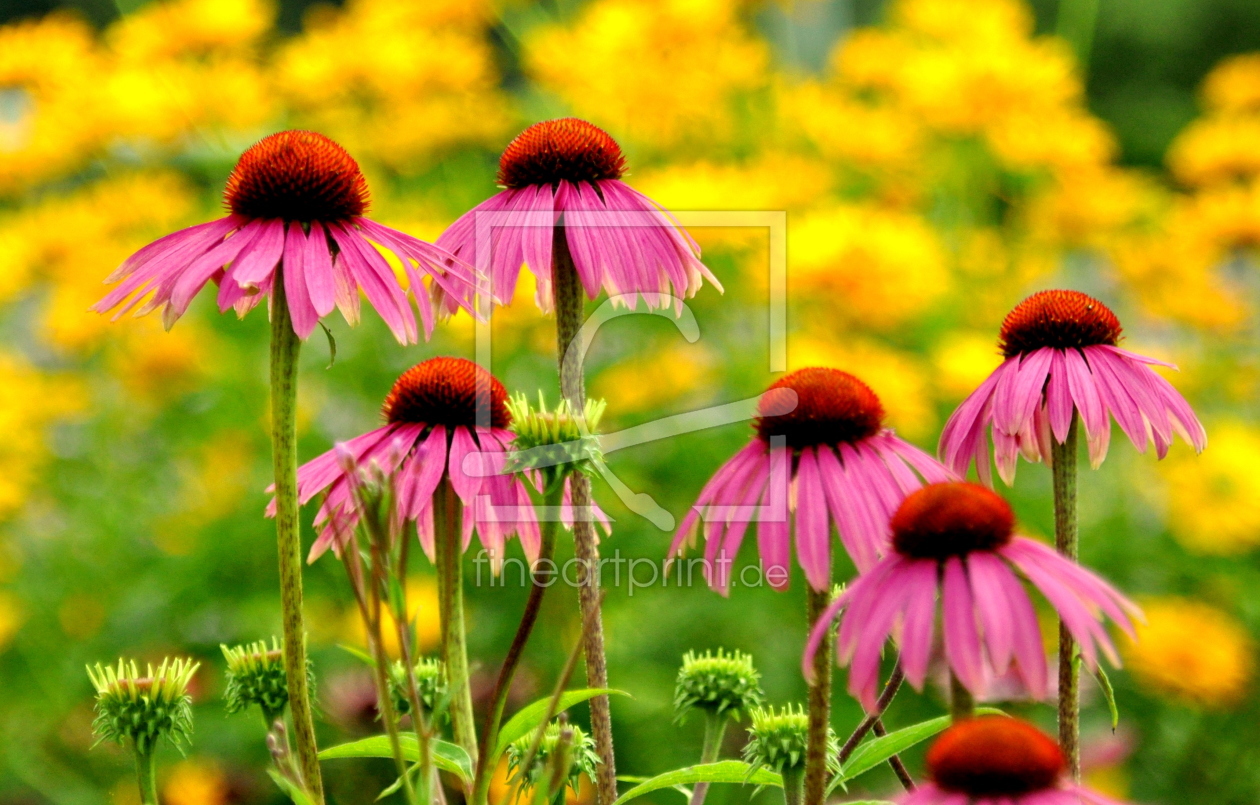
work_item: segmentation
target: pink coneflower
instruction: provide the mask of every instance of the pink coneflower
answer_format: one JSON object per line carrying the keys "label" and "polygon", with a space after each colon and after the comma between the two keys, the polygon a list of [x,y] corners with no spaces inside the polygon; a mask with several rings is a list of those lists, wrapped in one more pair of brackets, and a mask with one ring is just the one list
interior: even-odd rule
{"label": "pink coneflower", "polygon": [[1047,695],[1047,665],[1036,614],[1016,572],[1022,573],[1048,600],[1080,645],[1083,658],[1091,667],[1096,666],[1098,648],[1117,666],[1116,652],[1100,621],[1103,613],[1132,636],[1131,615],[1140,615],[1138,608],[1097,576],[1036,541],[1013,535],[1014,515],[1008,503],[989,488],[961,481],[932,484],[908,495],[890,521],[893,552],[852,583],[827,610],[814,627],[801,666],[809,677],[812,657],[839,611],[844,611],[837,642],[839,663],[851,665],[848,690],[870,710],[875,705],[881,649],[890,633],[898,643],[905,678],[921,691],[928,669],[940,589],[945,658],[954,675],[971,693],[982,694],[989,679],[1013,670],[1031,696],[1040,699]]}
{"label": "pink coneflower", "polygon": [[[233,307],[241,317],[271,292],[282,265],[283,289],[296,334],[306,339],[321,318],[337,307],[352,326],[359,320],[359,293],[361,289],[402,344],[417,341],[416,320],[407,297],[414,297],[427,336],[432,332],[434,312],[449,313],[471,302],[472,272],[444,250],[364,217],[369,201],[367,183],[355,160],[339,145],[319,133],[286,130],[263,138],[243,153],[228,180],[224,196],[229,216],[170,234],[133,253],[106,281],[123,281],[91,309],[103,313],[121,306],[115,318],[135,308],[138,316],[161,307],[168,329],[185,312],[194,296],[212,279],[219,287],[218,304],[222,313]],[[374,243],[393,253],[407,274],[408,286],[404,288]],[[431,277],[434,288],[425,287],[423,276]]]}
{"label": "pink coneflower", "polygon": [[[541,537],[526,486],[518,475],[500,474],[515,435],[508,431],[507,393],[501,383],[478,365],[462,358],[436,357],[420,363],[400,376],[382,405],[386,425],[352,439],[303,465],[298,471],[298,489],[301,504],[328,490],[314,523],[319,532],[307,561],[313,561],[330,547],[336,547],[359,518],[353,503],[352,480],[343,467],[349,457],[357,465],[378,465],[382,473],[393,476],[396,515],[400,521],[414,521],[422,544],[431,558],[434,551],[433,497],[442,479],[447,478],[462,504],[463,543],[466,548],[475,529],[496,570],[503,560],[505,540],[515,533],[531,563],[537,557]],[[478,425],[478,416],[490,426]]]}
{"label": "pink coneflower", "polygon": [[998,473],[1008,485],[1013,483],[1019,453],[1030,461],[1051,460],[1051,438],[1063,444],[1078,410],[1087,435],[1091,463],[1097,468],[1107,454],[1112,416],[1140,452],[1153,442],[1160,459],[1167,453],[1176,432],[1199,452],[1206,446],[1206,433],[1185,399],[1149,365],[1175,366],[1118,348],[1122,327],[1114,314],[1099,301],[1077,291],[1053,290],[1036,293],[1019,304],[1002,323],[1000,346],[1006,359],[958,408],[944,427],[939,448],[944,463],[962,476],[973,459],[981,480],[992,485],[985,433],[990,424]]}
{"label": "pink coneflower", "polygon": [[900,805],[1121,805],[1115,801],[1066,779],[1066,761],[1058,745],[1034,726],[1019,720],[1003,716],[985,716],[959,722],[944,732],[929,749],[926,760],[929,781],[897,800]]}
{"label": "pink coneflower", "polygon": [[859,569],[870,568],[887,549],[887,521],[905,495],[922,486],[920,475],[929,482],[945,480],[953,476],[933,458],[883,427],[884,410],[876,394],[855,376],[830,368],[806,368],[789,374],[773,384],[759,402],[754,439],[714,473],[678,530],[669,555],[678,556],[695,538],[700,516],[705,520],[705,570],[711,586],[726,595],[729,584],[729,569],[751,520],[758,519],[758,547],[766,579],[779,590],[787,587],[791,547],[788,510],[795,511],[797,559],[813,589],[826,591],[830,585],[831,551],[830,535],[833,522],[846,549]]}
{"label": "pink coneflower", "polygon": [[497,181],[505,189],[461,216],[437,239],[436,244],[477,266],[492,279],[493,299],[506,305],[513,297],[522,262],[537,277],[537,305],[546,312],[552,309],[552,251],[556,225],[562,225],[573,262],[587,296],[594,300],[603,288],[610,296],[629,295],[624,300],[632,309],[641,295],[649,308],[672,306],[672,298],[692,297],[706,279],[721,290],[719,282],[699,260],[700,248],[667,210],[621,181],[627,167],[620,147],[606,132],[581,119],[565,118],[537,123],[518,135],[501,155]]}

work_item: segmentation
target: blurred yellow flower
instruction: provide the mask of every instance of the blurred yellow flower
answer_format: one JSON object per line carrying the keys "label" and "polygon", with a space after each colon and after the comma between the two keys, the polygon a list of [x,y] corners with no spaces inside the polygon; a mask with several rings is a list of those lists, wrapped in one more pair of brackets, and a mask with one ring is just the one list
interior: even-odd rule
{"label": "blurred yellow flower", "polygon": [[222,431],[213,435],[196,455],[182,462],[179,468],[179,491],[175,498],[178,511],[154,523],[154,541],[164,551],[173,555],[187,555],[195,546],[200,529],[237,509],[241,504],[243,496],[255,486],[251,472],[254,465],[254,453],[252,441],[246,434],[234,431]]}
{"label": "blurred yellow flower", "polygon": [[1181,236],[1162,235],[1125,237],[1110,245],[1109,253],[1118,272],[1146,312],[1158,318],[1170,319],[1213,330],[1229,330],[1243,323],[1248,311],[1234,290],[1225,283],[1216,269],[1223,256],[1219,248],[1198,238],[1185,237]]}
{"label": "blurred yellow flower", "polygon": [[692,344],[675,344],[650,352],[644,352],[613,365],[599,373],[592,383],[592,397],[609,400],[610,410],[617,413],[641,413],[655,411],[662,413],[676,413],[679,406],[689,402],[698,402],[711,391],[717,381],[716,358],[702,343]]}
{"label": "blurred yellow flower", "polygon": [[210,761],[198,759],[188,759],[177,763],[165,773],[166,780],[162,787],[162,800],[170,805],[224,805],[228,800],[230,791],[227,779],[217,765]]}
{"label": "blurred yellow flower", "polygon": [[1175,177],[1187,185],[1201,186],[1260,177],[1260,115],[1253,117],[1209,117],[1194,122],[1177,135],[1168,152],[1167,162]]}
{"label": "blurred yellow flower", "polygon": [[1211,448],[1198,456],[1178,450],[1159,466],[1167,494],[1169,525],[1175,537],[1189,550],[1200,553],[1229,555],[1248,551],[1260,546],[1260,479],[1254,471],[1260,463],[1260,429],[1237,421],[1224,421],[1211,426]]}
{"label": "blurred yellow flower", "polygon": [[[414,575],[408,578],[406,586],[408,616],[415,622],[416,636],[416,651],[423,653],[436,648],[440,639],[440,621],[438,591],[435,577],[428,575]],[[354,645],[367,648],[367,631],[356,607],[350,607],[343,616],[343,639]],[[382,640],[385,649],[391,656],[397,656],[399,652],[396,623],[386,611],[382,617]],[[335,561],[330,557],[327,561]]]}
{"label": "blurred yellow flower", "polygon": [[85,391],[81,383],[69,378],[46,375],[13,355],[0,354],[0,431],[7,435],[0,449],[0,519],[10,516],[22,506],[31,490],[38,483],[39,473],[48,458],[48,451],[44,438],[45,429],[56,421],[81,411],[86,406]]}
{"label": "blurred yellow flower", "polygon": [[846,319],[877,329],[896,327],[924,311],[951,286],[943,249],[935,231],[921,218],[913,214],[882,209],[872,206],[847,205],[816,211],[788,222],[789,290],[811,299],[814,307],[821,307],[827,317]]}
{"label": "blurred yellow flower", "polygon": [[1204,82],[1203,95],[1207,106],[1212,110],[1227,113],[1260,112],[1260,54],[1252,53],[1229,57],[1219,62],[1212,70]]}
{"label": "blurred yellow flower", "polygon": [[1157,693],[1196,707],[1220,707],[1235,701],[1245,692],[1252,676],[1254,644],[1246,630],[1225,612],[1195,600],[1167,597],[1142,602],[1147,622],[1137,626],[1137,642],[1127,641],[1124,647],[1129,670],[1139,683]]}
{"label": "blurred yellow flower", "polygon": [[167,0],[146,5],[134,13],[123,16],[109,31],[108,37],[113,50],[128,61],[152,62],[184,55],[208,56],[231,52],[250,53],[270,30],[276,11],[274,4],[263,0]]}
{"label": "blurred yellow flower", "polygon": [[149,402],[165,403],[194,389],[206,370],[205,360],[215,351],[210,346],[214,335],[194,321],[182,322],[180,327],[165,331],[158,316],[150,316],[118,323],[120,337],[110,354],[110,367],[126,388],[134,395]]}
{"label": "blurred yellow flower", "polygon": [[691,142],[726,142],[734,132],[734,95],[764,86],[768,52],[764,43],[746,32],[739,21],[737,6],[725,0],[597,0],[584,6],[572,27],[546,26],[534,30],[524,39],[526,71],[544,88],[553,91],[578,115],[650,149],[667,150]]}
{"label": "blurred yellow flower", "polygon": [[15,593],[5,590],[0,590],[0,652],[7,648],[25,620],[24,608]]}
{"label": "blurred yellow flower", "polygon": [[932,357],[934,371],[933,380],[944,402],[956,403],[972,393],[992,372],[1003,360],[994,335],[960,331],[947,333],[936,345]]}

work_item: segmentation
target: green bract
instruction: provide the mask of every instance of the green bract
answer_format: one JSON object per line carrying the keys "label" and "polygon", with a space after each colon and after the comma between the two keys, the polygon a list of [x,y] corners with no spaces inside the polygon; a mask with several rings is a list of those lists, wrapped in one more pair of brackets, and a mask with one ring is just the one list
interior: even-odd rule
{"label": "green bract", "polygon": [[271,648],[264,641],[233,647],[220,645],[227,663],[226,676],[227,685],[224,695],[227,711],[232,714],[243,711],[254,705],[258,705],[269,720],[279,716],[287,705],[289,696],[282,651],[278,641],[273,636]]}
{"label": "green bract", "polygon": [[735,651],[728,654],[720,647],[715,654],[707,650],[702,656],[690,651],[685,655],[677,678],[674,699],[675,719],[681,721],[692,708],[737,719],[761,703],[763,696],[759,682],[760,676],[754,667],[751,655]]}
{"label": "green bract", "polygon": [[[767,767],[781,774],[804,769],[808,736],[808,715],[802,708],[789,705],[777,713],[773,706],[766,708],[756,708],[751,711],[752,724],[748,731],[751,737],[743,751],[745,761],[754,769]],[[828,767],[833,772],[840,770],[836,759],[839,752],[839,742],[834,732],[828,729],[827,749]]]}
{"label": "green bract", "polygon": [[530,748],[536,733],[533,731],[511,743],[507,749],[509,775],[521,774],[525,786],[533,787],[550,767],[551,760],[561,742],[562,733],[570,734],[564,744],[564,750],[569,760],[567,783],[577,792],[579,776],[584,772],[593,780],[595,776],[595,767],[600,761],[595,751],[593,739],[576,725],[553,722],[546,727],[529,769],[522,772],[519,768]]}
{"label": "green bract", "polygon": [[137,752],[147,754],[152,752],[160,738],[165,737],[181,749],[191,736],[192,728],[191,698],[187,692],[187,686],[200,664],[181,658],[166,658],[156,670],[149,664],[145,675],[141,676],[136,662],[120,659],[117,667],[97,665],[86,670],[96,690],[96,714],[93,729],[99,740],[112,740],[122,744],[127,737],[133,741]]}
{"label": "green bract", "polygon": [[[447,687],[445,667],[439,659],[421,659],[415,664],[414,671],[418,692],[421,703],[429,715],[446,716],[446,708],[440,713],[435,712],[439,702],[446,697]],[[408,694],[408,681],[404,665],[401,661],[394,661],[390,667],[389,680],[390,693],[395,710],[400,716],[410,713],[411,706]]]}
{"label": "green bract", "polygon": [[516,436],[513,453],[509,457],[505,468],[510,471],[542,470],[549,479],[559,478],[573,469],[587,471],[592,461],[602,461],[602,453],[598,438],[593,432],[598,425],[606,406],[604,401],[587,400],[582,415],[575,415],[568,400],[562,400],[550,412],[540,391],[537,409],[532,408],[522,392],[507,400],[508,411],[512,418],[510,429]]}

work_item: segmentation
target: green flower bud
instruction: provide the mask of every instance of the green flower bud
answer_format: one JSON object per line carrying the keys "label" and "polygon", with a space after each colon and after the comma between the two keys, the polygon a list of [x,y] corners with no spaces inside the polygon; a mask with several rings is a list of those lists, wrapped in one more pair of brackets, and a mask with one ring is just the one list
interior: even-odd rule
{"label": "green flower bud", "polygon": [[[421,658],[416,664],[414,670],[419,697],[422,705],[430,716],[436,715],[443,718],[446,714],[445,707],[442,713],[436,713],[437,704],[447,696],[447,686],[445,668],[441,660]],[[389,676],[389,688],[394,707],[399,716],[409,714],[411,710],[409,691],[409,681],[402,661],[394,661],[391,666]]]}
{"label": "green flower bud", "polygon": [[529,769],[523,772],[519,768],[534,741],[535,733],[530,733],[509,744],[507,751],[509,775],[520,774],[526,787],[533,787],[550,770],[553,757],[559,751],[563,751],[568,760],[567,781],[574,791],[578,791],[579,777],[584,772],[593,780],[596,766],[600,761],[595,751],[593,739],[577,726],[566,723],[552,722],[545,730]]}
{"label": "green flower bud", "polygon": [[760,674],[754,667],[751,655],[735,651],[728,654],[720,647],[715,654],[706,651],[702,656],[690,651],[685,655],[677,678],[674,698],[675,720],[681,722],[692,708],[739,720],[744,713],[761,704],[763,696],[759,682]]}
{"label": "green flower bud", "polygon": [[156,670],[149,664],[145,675],[141,677],[136,662],[120,659],[116,668],[99,664],[86,670],[96,690],[96,717],[92,727],[99,741],[112,740],[121,744],[130,737],[137,752],[146,755],[152,752],[161,738],[165,737],[182,750],[189,740],[192,732],[191,698],[186,687],[201,664],[178,658],[166,658]]}
{"label": "green flower bud", "polygon": [[220,645],[227,663],[226,675],[227,685],[224,696],[228,713],[236,713],[244,711],[253,705],[259,706],[268,722],[280,716],[288,702],[287,680],[282,651],[279,642],[273,637],[270,650],[264,641],[233,647]]}
{"label": "green flower bud", "polygon": [[[789,705],[778,713],[773,707],[752,709],[751,714],[752,724],[748,731],[751,737],[743,751],[745,761],[754,769],[766,767],[781,774],[803,771],[805,765],[809,720],[807,713],[802,708]],[[839,743],[834,731],[829,729],[827,743],[828,768],[834,772],[840,770],[837,758],[839,751]]]}
{"label": "green flower bud", "polygon": [[531,408],[524,394],[519,393],[507,401],[507,408],[513,420],[509,428],[516,436],[513,453],[507,458],[506,469],[515,472],[541,468],[549,482],[559,479],[574,469],[589,471],[591,462],[602,462],[602,453],[598,437],[594,434],[606,406],[604,401],[587,400],[582,415],[575,415],[568,400],[561,400],[552,411],[548,411],[543,397],[540,391],[537,409]]}

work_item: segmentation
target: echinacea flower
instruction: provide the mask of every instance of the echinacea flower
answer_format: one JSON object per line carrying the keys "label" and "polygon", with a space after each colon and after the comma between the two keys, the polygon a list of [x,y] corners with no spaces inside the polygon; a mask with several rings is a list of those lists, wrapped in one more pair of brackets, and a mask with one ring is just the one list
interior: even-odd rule
{"label": "echinacea flower", "polygon": [[994,459],[1000,476],[1008,485],[1013,483],[1019,454],[1032,462],[1051,459],[1051,439],[1063,444],[1078,411],[1087,436],[1091,465],[1098,467],[1107,454],[1112,416],[1140,452],[1153,442],[1158,457],[1164,458],[1176,433],[1200,452],[1206,445],[1206,432],[1187,402],[1151,365],[1176,367],[1117,347],[1122,328],[1115,314],[1099,301],[1075,290],[1048,290],[1031,295],[1010,312],[1002,324],[1000,347],[1006,359],[953,413],[943,430],[938,451],[944,463],[961,476],[973,460],[982,482],[992,485],[986,431],[991,429]]}
{"label": "echinacea flower", "polygon": [[96,714],[93,730],[100,740],[110,740],[121,743],[130,738],[134,749],[140,755],[150,755],[162,738],[166,738],[178,747],[186,747],[192,732],[192,701],[187,687],[201,664],[180,658],[166,658],[156,669],[150,664],[142,676],[136,662],[120,659],[117,666],[89,666],[87,671],[96,692]]}
{"label": "echinacea flower", "polygon": [[[401,344],[417,341],[417,325],[408,297],[414,298],[427,336],[432,332],[435,312],[448,314],[471,303],[473,273],[466,265],[439,248],[365,217],[369,200],[367,183],[357,163],[341,146],[321,134],[307,131],[282,131],[260,140],[242,154],[227,182],[224,196],[230,215],[169,234],[134,253],[106,281],[121,283],[91,309],[102,313],[120,307],[115,319],[134,308],[138,316],[160,308],[167,329],[186,311],[194,296],[211,280],[219,286],[217,302],[222,313],[233,307],[241,317],[272,292],[279,276],[295,332],[305,340],[321,318],[337,307],[351,326],[359,322],[359,291],[363,291]],[[377,245],[393,253],[405,272],[409,282],[404,288]],[[424,277],[430,277],[434,287],[426,287]]]}
{"label": "echinacea flower", "polygon": [[789,510],[794,511],[797,559],[813,589],[823,591],[830,587],[831,549],[830,535],[833,523],[847,552],[861,571],[874,565],[887,548],[886,525],[901,499],[924,483],[947,480],[953,476],[932,457],[901,439],[883,425],[884,411],[877,395],[857,377],[835,369],[806,367],[777,380],[759,400],[754,439],[723,465],[706,484],[693,508],[682,521],[669,552],[675,558],[695,539],[700,517],[705,520],[705,572],[711,586],[724,594],[728,593],[730,564],[736,556],[750,521],[758,520],[758,547],[766,580],[777,589],[787,588],[791,550]]}
{"label": "echinacea flower", "polygon": [[898,799],[899,805],[1121,805],[1116,801],[1066,779],[1066,761],[1057,743],[1029,723],[1013,718],[995,715],[963,720],[953,725],[935,741],[926,756],[928,781]]}
{"label": "echinacea flower", "polygon": [[541,538],[529,494],[520,476],[501,472],[514,438],[508,428],[507,392],[501,383],[482,367],[463,358],[435,357],[418,364],[400,376],[384,401],[382,412],[387,424],[342,444],[298,468],[298,494],[303,505],[323,491],[327,493],[314,523],[320,534],[312,546],[308,561],[339,545],[359,519],[353,496],[354,479],[344,466],[375,466],[393,482],[395,514],[400,522],[414,521],[423,547],[431,559],[434,554],[433,497],[443,479],[448,479],[462,505],[463,544],[466,548],[475,529],[496,570],[503,560],[505,540],[515,533],[531,563],[537,557]]}
{"label": "echinacea flower", "polygon": [[847,587],[814,626],[801,663],[807,678],[812,674],[812,658],[837,615],[844,610],[836,646],[840,664],[851,664],[848,689],[869,710],[875,706],[881,650],[890,633],[898,643],[905,678],[921,691],[928,671],[940,592],[945,659],[956,678],[973,694],[983,695],[988,681],[1013,669],[1029,694],[1038,699],[1047,696],[1048,672],[1038,619],[1016,570],[1043,593],[1079,645],[1084,662],[1096,668],[1099,648],[1115,666],[1120,661],[1101,621],[1104,614],[1132,636],[1135,630],[1130,616],[1139,616],[1141,610],[1100,578],[1041,543],[1014,534],[1014,515],[1008,502],[987,487],[965,482],[947,482],[928,485],[906,497],[890,521],[893,552]]}
{"label": "echinacea flower", "polygon": [[650,309],[672,307],[673,299],[693,296],[706,279],[721,290],[720,284],[699,259],[700,248],[667,210],[621,181],[627,167],[620,147],[607,133],[582,119],[566,118],[536,123],[517,136],[501,155],[497,181],[505,189],[461,216],[435,242],[491,277],[493,299],[506,305],[513,297],[522,263],[528,266],[538,280],[536,302],[544,312],[553,308],[552,279],[553,239],[562,232],[587,297],[594,300],[602,290],[633,308],[641,295]]}

